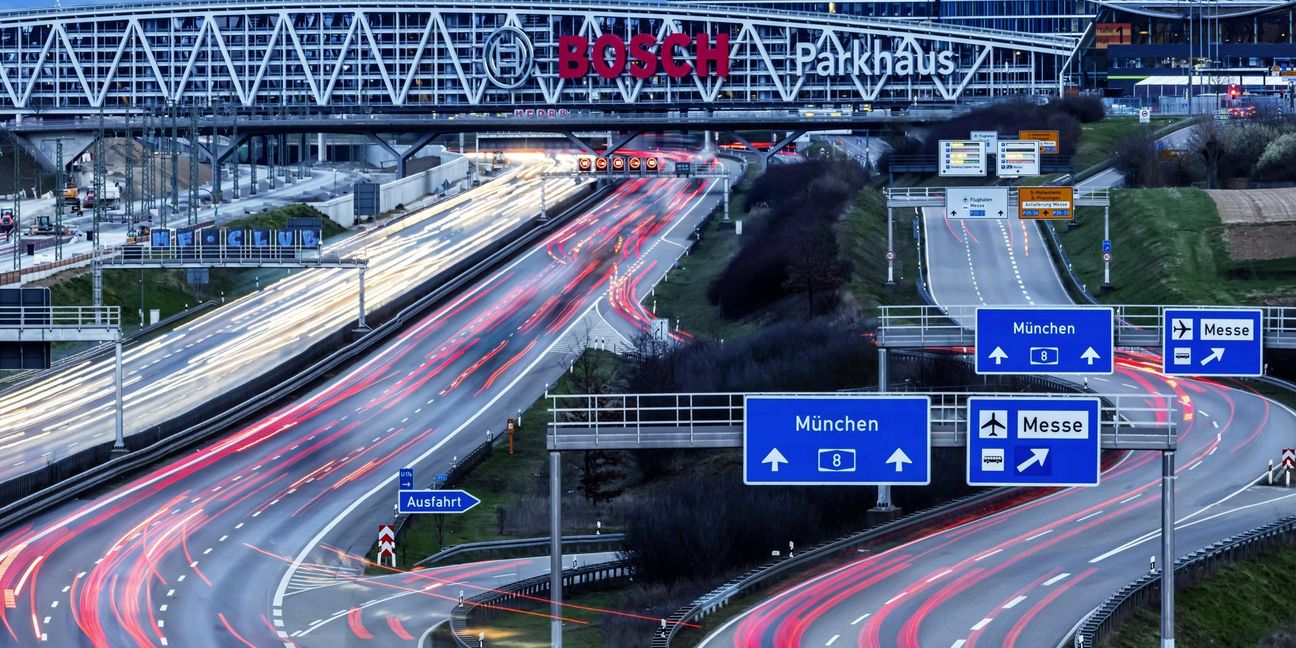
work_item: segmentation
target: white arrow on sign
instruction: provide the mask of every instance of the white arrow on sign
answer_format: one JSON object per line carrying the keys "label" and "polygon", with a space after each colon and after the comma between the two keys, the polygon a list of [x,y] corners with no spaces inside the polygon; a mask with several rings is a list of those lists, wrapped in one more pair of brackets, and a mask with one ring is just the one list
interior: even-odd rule
{"label": "white arrow on sign", "polygon": [[1093,365],[1095,360],[1099,359],[1100,356],[1095,350],[1092,346],[1089,346],[1081,356],[1081,358],[1087,360],[1087,365]]}
{"label": "white arrow on sign", "polygon": [[777,473],[779,470],[780,463],[788,463],[788,461],[780,452],[777,448],[773,448],[760,463],[769,464],[772,472]]}
{"label": "white arrow on sign", "polygon": [[1204,366],[1210,362],[1217,360],[1222,360],[1225,349],[1220,347],[1211,347],[1211,354],[1210,354],[1201,360],[1200,364]]}
{"label": "white arrow on sign", "polygon": [[1008,357],[1001,347],[996,346],[994,350],[989,354],[988,358],[995,360],[995,365],[1000,365],[1003,359],[1005,359]]}
{"label": "white arrow on sign", "polygon": [[904,463],[914,463],[901,448],[897,448],[885,463],[894,464],[896,472],[902,472]]}
{"label": "white arrow on sign", "polygon": [[1023,472],[1028,468],[1035,464],[1043,466],[1045,460],[1049,451],[1048,449],[1031,448],[1032,456],[1017,466],[1017,472]]}

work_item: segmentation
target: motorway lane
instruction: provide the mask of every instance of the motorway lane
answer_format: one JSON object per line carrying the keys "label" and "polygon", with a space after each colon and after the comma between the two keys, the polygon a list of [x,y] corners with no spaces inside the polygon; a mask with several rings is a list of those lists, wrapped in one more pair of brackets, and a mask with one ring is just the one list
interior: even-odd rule
{"label": "motorway lane", "polygon": [[[442,471],[544,390],[566,367],[571,358],[550,352],[601,300],[608,287],[640,259],[675,258],[674,245],[658,245],[667,238],[679,245],[720,194],[696,180],[630,180],[597,209],[572,221],[535,248],[399,335],[363,364],[275,414],[86,503],[63,506],[0,540],[0,588],[12,591],[13,608],[0,608],[0,645],[32,645],[42,639],[59,646],[253,646],[282,645],[317,618],[287,618],[283,605],[287,594],[312,582],[323,571],[359,572],[358,562],[375,540],[377,524],[390,522],[397,467],[415,465],[422,476]],[[387,629],[377,645],[391,645],[400,636]]]}
{"label": "motorway lane", "polygon": [[[306,347],[357,318],[357,271],[346,269],[318,269],[298,272],[127,350],[124,354],[125,431],[127,435],[149,428],[190,409],[264,372],[268,367],[290,360]],[[366,305],[370,312],[535,216],[541,164],[534,164],[507,173],[498,181],[416,213],[392,225],[352,235],[327,249],[340,255],[367,258]],[[8,479],[113,436],[112,357],[81,363],[38,382],[0,396],[0,417],[7,423],[0,437],[0,480]],[[555,201],[578,188],[570,181],[546,180],[549,199]]]}
{"label": "motorway lane", "polygon": [[[318,574],[318,583],[289,593],[285,599],[285,617],[313,619],[293,640],[313,646],[332,647],[355,645],[363,635],[375,636],[379,632],[407,642],[417,639],[436,625],[448,619],[460,596],[467,598],[522,580],[549,574],[549,557],[536,557],[486,561],[411,571],[362,576],[326,572]],[[614,561],[618,558],[615,552],[564,555],[564,569]]]}
{"label": "motorway lane", "polygon": [[[992,516],[968,521],[817,576],[774,595],[709,636],[704,646],[858,645],[863,646],[1054,646],[1089,610],[1148,568],[1148,558],[1159,551],[1159,458],[1156,453],[1130,453],[1104,473],[1101,487],[1063,490]],[[1090,386],[1099,393],[1171,393],[1183,406],[1177,462],[1177,554],[1184,555],[1222,538],[1296,512],[1296,497],[1284,490],[1251,486],[1281,449],[1296,440],[1296,413],[1249,392],[1206,380],[1173,380],[1157,374],[1158,358],[1143,354],[1126,354],[1112,376],[1089,376]],[[924,215],[932,294],[943,304],[1067,304],[1037,227],[1014,222],[949,224],[938,211]]]}

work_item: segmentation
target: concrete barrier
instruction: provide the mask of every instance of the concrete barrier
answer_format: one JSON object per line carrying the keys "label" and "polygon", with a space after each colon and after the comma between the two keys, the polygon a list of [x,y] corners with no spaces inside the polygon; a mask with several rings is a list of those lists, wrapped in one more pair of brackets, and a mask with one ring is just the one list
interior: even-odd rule
{"label": "concrete barrier", "polygon": [[[425,196],[436,193],[444,183],[453,184],[468,177],[470,170],[470,163],[468,157],[448,152],[440,152],[441,164],[421,172],[384,183],[379,187],[379,212],[384,213],[390,211],[401,205],[408,205]],[[354,195],[349,193],[323,202],[311,203],[311,206],[319,210],[336,223],[349,228],[355,224],[355,210]]]}

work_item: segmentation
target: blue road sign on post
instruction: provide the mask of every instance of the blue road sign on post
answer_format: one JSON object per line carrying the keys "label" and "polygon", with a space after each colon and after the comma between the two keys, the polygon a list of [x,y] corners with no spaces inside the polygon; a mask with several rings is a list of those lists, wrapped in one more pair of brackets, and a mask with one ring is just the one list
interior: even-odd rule
{"label": "blue road sign on post", "polygon": [[1112,249],[1112,244],[1111,240],[1106,239],[1102,241],[1102,253],[1111,253]]}
{"label": "blue road sign on post", "polygon": [[403,468],[399,470],[399,488],[402,490],[410,490],[414,489],[414,473],[412,468]]}
{"label": "blue road sign on post", "polygon": [[480,503],[479,499],[462,490],[400,490],[398,496],[398,514],[411,514],[432,513],[455,514],[464,513]]}
{"label": "blue road sign on post", "polygon": [[1035,308],[978,307],[976,314],[976,374],[1109,374],[1113,373],[1114,333],[1112,308],[1099,307]]}
{"label": "blue road sign on post", "polygon": [[968,397],[967,484],[975,486],[1095,486],[1099,484],[1100,458],[1099,398],[1094,397],[1015,398],[1011,397],[994,398]]}
{"label": "blue road sign on post", "polygon": [[1193,308],[1168,308],[1163,310],[1163,372],[1170,375],[1223,376],[1260,376],[1263,372],[1263,342],[1262,313],[1261,309]]}
{"label": "blue road sign on post", "polygon": [[755,395],[746,397],[744,425],[744,483],[751,485],[870,485],[877,484],[924,485],[930,483],[930,401],[928,397],[857,394],[836,395],[771,396]]}

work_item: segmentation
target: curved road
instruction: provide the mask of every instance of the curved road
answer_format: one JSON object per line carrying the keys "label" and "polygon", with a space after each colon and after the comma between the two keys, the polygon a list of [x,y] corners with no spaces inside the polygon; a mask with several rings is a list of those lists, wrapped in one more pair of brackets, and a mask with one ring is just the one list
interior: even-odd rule
{"label": "curved road", "polygon": [[[883,646],[968,648],[972,646],[1053,647],[1086,613],[1149,568],[1149,557],[1159,552],[1160,464],[1157,453],[1129,453],[1104,473],[1099,487],[1065,489],[999,513],[959,524],[807,579],[773,595],[711,634],[703,646]],[[1144,354],[1126,354],[1111,377],[1089,376],[1090,387],[1101,393],[1173,393],[1183,405],[1177,461],[1177,550],[1183,555],[1232,534],[1296,512],[1296,492],[1252,485],[1279,451],[1296,441],[1296,413],[1254,394],[1213,381],[1168,379],[1156,372],[1160,360]],[[948,221],[938,209],[924,213],[932,295],[943,304],[1058,304],[1069,302],[1050,261],[1038,227],[1018,221],[972,222]]]}
{"label": "curved road", "polygon": [[[416,466],[422,476],[442,472],[538,395],[565,370],[571,358],[559,349],[574,328],[603,301],[610,285],[634,282],[637,274],[658,272],[680,253],[693,226],[719,198],[713,181],[629,180],[597,208],[562,227],[543,242],[392,339],[360,365],[269,416],[88,501],[65,505],[0,538],[0,585],[7,605],[0,607],[0,645],[121,646],[238,646],[311,645],[310,638],[295,638],[338,610],[292,608],[293,593],[318,585],[321,577],[353,577],[363,569],[363,557],[375,540],[377,524],[390,522],[398,467]],[[393,613],[377,618],[361,610],[354,621],[379,645],[397,645],[415,633],[416,616]]]}

